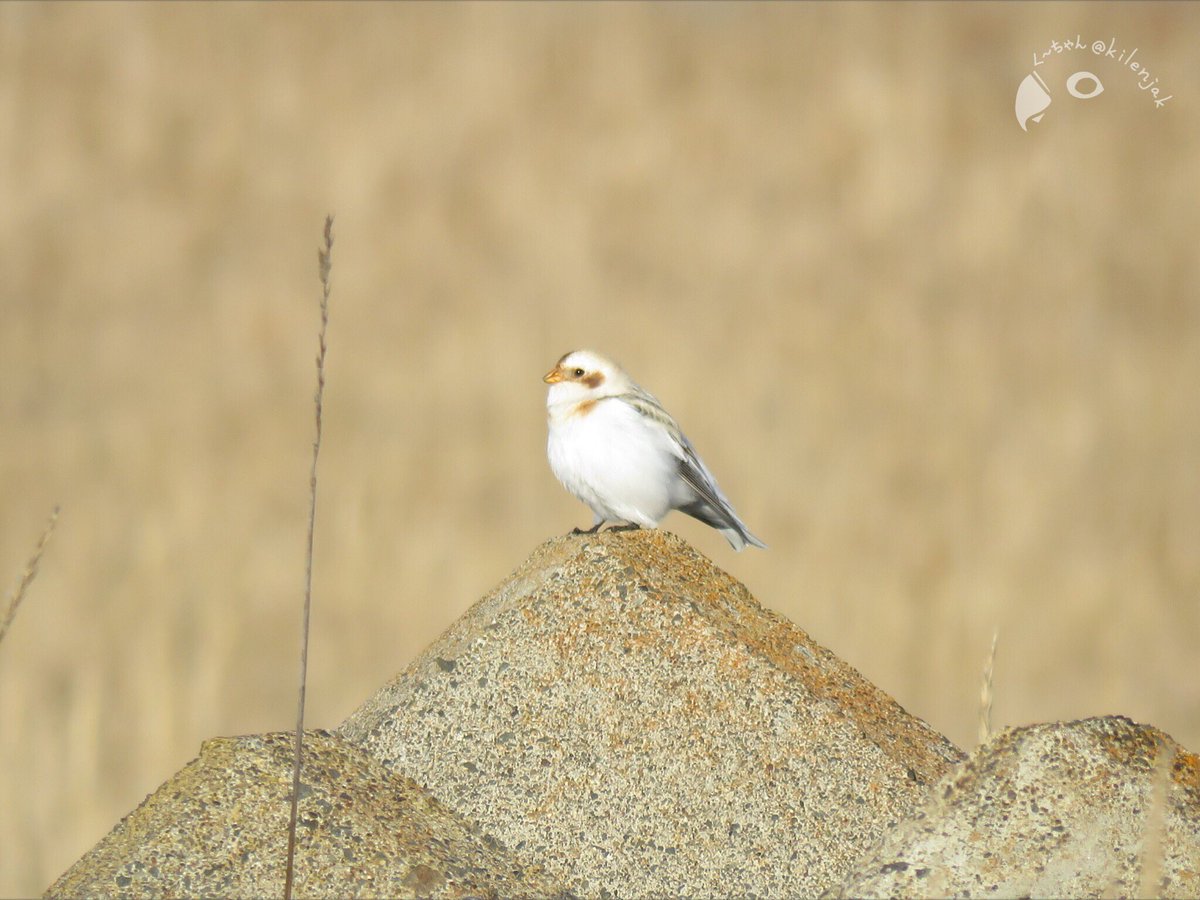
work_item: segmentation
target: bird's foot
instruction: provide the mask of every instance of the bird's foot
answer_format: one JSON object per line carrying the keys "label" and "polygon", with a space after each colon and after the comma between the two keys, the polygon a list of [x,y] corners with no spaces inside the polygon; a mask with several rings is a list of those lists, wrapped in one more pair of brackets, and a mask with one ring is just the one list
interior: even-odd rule
{"label": "bird's foot", "polygon": [[641,526],[636,523],[627,523],[622,525],[615,525],[611,526],[606,530],[609,532],[620,532],[640,530]]}
{"label": "bird's foot", "polygon": [[598,522],[589,529],[585,530],[577,527],[573,528],[571,532],[572,535],[588,535],[595,534],[604,522],[602,521]]}

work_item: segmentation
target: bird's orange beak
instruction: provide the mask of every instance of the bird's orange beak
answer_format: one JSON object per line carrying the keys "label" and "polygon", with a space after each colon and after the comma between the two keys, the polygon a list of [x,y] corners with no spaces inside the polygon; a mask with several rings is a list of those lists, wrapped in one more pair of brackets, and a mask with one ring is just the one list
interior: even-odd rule
{"label": "bird's orange beak", "polygon": [[561,382],[564,378],[561,368],[556,367],[543,376],[543,381],[548,384],[553,384]]}

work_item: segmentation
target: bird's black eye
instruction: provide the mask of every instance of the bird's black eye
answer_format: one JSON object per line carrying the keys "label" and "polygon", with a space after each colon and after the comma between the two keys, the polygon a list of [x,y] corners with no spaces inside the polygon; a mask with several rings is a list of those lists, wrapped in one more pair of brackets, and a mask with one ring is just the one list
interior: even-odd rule
{"label": "bird's black eye", "polygon": [[576,368],[573,372],[574,377],[581,378],[586,372],[581,368]]}

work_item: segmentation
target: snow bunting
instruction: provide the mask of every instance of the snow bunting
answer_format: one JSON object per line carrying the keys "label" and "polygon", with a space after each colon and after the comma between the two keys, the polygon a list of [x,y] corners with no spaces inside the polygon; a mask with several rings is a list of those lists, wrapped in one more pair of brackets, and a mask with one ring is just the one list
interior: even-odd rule
{"label": "snow bunting", "polygon": [[764,549],[766,545],[751,533],[732,508],[686,436],[656,398],[633,381],[619,366],[594,352],[579,350],[564,355],[542,379],[550,385],[547,401],[549,430],[548,457],[553,472],[566,489],[590,507],[595,514],[591,534],[606,522],[623,522],[627,528],[654,527],[675,508],[721,531],[737,551],[750,544]]}

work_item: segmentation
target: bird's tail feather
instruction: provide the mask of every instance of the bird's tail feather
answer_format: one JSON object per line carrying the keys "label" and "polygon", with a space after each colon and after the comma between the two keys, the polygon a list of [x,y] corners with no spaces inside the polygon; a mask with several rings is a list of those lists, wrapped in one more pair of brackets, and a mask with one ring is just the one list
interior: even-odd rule
{"label": "bird's tail feather", "polygon": [[754,546],[765,550],[767,545],[753,534],[730,509],[714,508],[711,504],[701,501],[697,502],[679,508],[681,511],[718,530],[724,535],[734,549],[739,552],[747,546]]}

